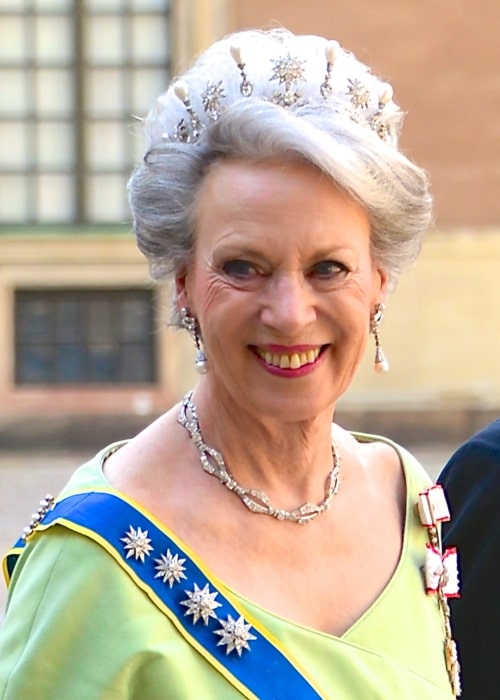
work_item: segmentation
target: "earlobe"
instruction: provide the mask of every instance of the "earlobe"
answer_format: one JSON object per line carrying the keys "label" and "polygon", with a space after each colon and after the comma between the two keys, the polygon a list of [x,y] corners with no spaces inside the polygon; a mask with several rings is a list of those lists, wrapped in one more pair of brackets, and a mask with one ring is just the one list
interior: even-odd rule
{"label": "earlobe", "polygon": [[385,303],[387,298],[389,287],[389,276],[385,269],[379,268],[377,272],[379,280],[379,287],[378,292],[376,296],[378,303]]}
{"label": "earlobe", "polygon": [[178,307],[189,307],[187,288],[186,282],[187,274],[175,276],[175,296],[176,302]]}

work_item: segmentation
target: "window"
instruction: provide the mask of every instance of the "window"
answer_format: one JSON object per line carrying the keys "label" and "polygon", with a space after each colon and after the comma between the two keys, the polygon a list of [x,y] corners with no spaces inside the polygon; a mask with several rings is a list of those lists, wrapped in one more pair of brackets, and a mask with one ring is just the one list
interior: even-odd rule
{"label": "window", "polygon": [[143,117],[158,94],[165,89],[168,79],[170,56],[168,0],[0,0],[0,224],[56,223],[114,223],[128,221],[129,215],[125,184],[143,144],[135,115]]}
{"label": "window", "polygon": [[16,342],[16,383],[22,385],[45,384],[112,384],[153,383],[156,378],[153,297],[152,291],[137,289],[105,290],[44,290],[18,290],[15,295]]}

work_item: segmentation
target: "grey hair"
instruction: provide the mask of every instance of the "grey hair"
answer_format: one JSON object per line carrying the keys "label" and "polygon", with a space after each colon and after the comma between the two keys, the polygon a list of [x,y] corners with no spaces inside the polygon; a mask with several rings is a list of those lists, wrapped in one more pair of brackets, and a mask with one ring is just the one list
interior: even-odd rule
{"label": "grey hair", "polygon": [[[149,261],[151,276],[156,280],[168,278],[185,271],[191,259],[195,235],[197,194],[209,166],[222,158],[243,158],[256,161],[297,159],[311,163],[364,207],[370,219],[372,257],[376,265],[384,269],[393,289],[402,270],[413,263],[419,255],[423,238],[432,221],[432,201],[427,175],[398,149],[398,138],[404,115],[392,99],[382,106],[380,97],[387,86],[349,52],[340,48],[331,73],[332,90],[327,97],[321,95],[321,84],[325,80],[327,39],[315,36],[298,36],[281,29],[262,32],[254,30],[237,33],[212,45],[182,77],[189,90],[189,100],[200,126],[199,132],[182,141],[176,129],[182,120],[189,122],[186,103],[175,94],[174,81],[145,118],[146,152],[143,162],[133,172],[128,185],[130,203],[138,247]],[[272,64],[284,55],[300,62],[299,78],[284,87]],[[205,109],[202,96],[208,85],[220,83],[223,91],[223,103],[214,120]],[[251,96],[241,95],[241,69],[231,57],[231,45],[246,49],[244,71],[254,88]],[[349,86],[362,85],[364,104],[359,108]],[[291,105],[283,106],[282,92],[291,87],[294,92]],[[180,323],[174,308],[173,323]],[[375,130],[373,124],[382,126],[383,132]]]}

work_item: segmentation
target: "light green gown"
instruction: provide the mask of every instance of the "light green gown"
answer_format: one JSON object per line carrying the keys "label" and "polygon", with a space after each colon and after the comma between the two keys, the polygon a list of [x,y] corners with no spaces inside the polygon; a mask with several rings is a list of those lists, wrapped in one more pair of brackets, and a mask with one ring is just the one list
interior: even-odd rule
{"label": "light green gown", "polygon": [[[228,700],[246,697],[179,634],[173,624],[133,581],[100,544],[57,524],[46,532],[34,535],[21,555],[12,578],[5,618],[0,631],[0,699],[7,700]],[[436,597],[426,595],[422,573],[428,536],[414,509],[419,493],[431,483],[420,464],[407,452],[397,446],[403,464],[407,488],[405,535],[399,566],[382,594],[344,635],[336,637],[297,625],[262,609],[220,585],[219,589],[241,602],[250,615],[268,629],[326,700],[452,700],[453,695],[445,666],[443,622]],[[79,490],[108,486],[101,467],[109,448],[76,471],[62,495]],[[290,686],[288,699],[299,700]],[[359,440],[382,439],[357,434]]]}

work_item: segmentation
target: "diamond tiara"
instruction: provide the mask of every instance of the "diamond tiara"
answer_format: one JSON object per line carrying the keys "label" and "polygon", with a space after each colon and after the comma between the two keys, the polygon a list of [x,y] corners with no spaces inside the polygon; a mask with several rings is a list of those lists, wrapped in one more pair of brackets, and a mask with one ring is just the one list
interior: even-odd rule
{"label": "diamond tiara", "polygon": [[[366,67],[365,73],[359,71],[353,76],[346,75],[345,67],[337,73],[336,64],[341,57],[351,56],[334,40],[324,42],[324,73],[318,75],[317,86],[311,86],[315,77],[306,76],[307,58],[301,59],[293,55],[283,47],[283,51],[276,57],[268,57],[269,64],[267,81],[272,91],[268,94],[260,94],[257,98],[286,108],[324,101],[340,113],[348,115],[354,122],[367,126],[385,142],[395,142],[396,136],[391,126],[391,118],[399,109],[392,100],[393,92],[391,85],[374,78]],[[185,112],[171,131],[161,133],[162,139],[169,142],[196,143],[210,123],[217,121],[226,108],[227,96],[223,80],[208,80],[201,94],[193,93],[198,109],[193,106],[189,83],[180,78],[172,83],[173,93],[184,106]],[[239,73],[239,93],[244,98],[256,97],[256,90],[247,72],[247,64],[242,46],[234,42],[229,45],[229,52]]]}

